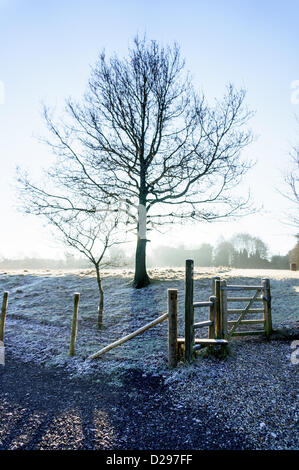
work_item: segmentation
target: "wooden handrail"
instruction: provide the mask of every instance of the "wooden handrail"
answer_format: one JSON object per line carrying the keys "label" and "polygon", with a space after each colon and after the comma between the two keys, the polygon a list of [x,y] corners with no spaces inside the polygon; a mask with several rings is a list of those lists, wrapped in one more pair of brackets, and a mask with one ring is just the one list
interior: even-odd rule
{"label": "wooden handrail", "polygon": [[159,317],[151,322],[145,325],[137,330],[126,336],[114,342],[103,348],[97,352],[89,356],[87,359],[95,359],[114,348],[126,342],[150,328],[162,322],[168,318],[168,313],[165,313]]}

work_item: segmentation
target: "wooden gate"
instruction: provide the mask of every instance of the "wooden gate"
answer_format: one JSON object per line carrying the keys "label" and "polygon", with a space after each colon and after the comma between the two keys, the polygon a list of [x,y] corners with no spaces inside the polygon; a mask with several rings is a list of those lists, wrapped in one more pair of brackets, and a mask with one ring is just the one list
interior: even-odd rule
{"label": "wooden gate", "polygon": [[[269,279],[263,279],[261,286],[235,285],[228,285],[224,279],[220,286],[220,303],[222,330],[223,337],[228,340],[235,336],[259,335],[262,334],[269,338],[272,331],[271,304],[270,282]],[[255,318],[258,313],[262,313],[262,317]],[[242,291],[246,293],[241,296],[238,294]],[[262,328],[256,328],[256,326],[262,326]],[[232,307],[228,304],[234,303]],[[233,308],[236,304],[238,308]],[[254,329],[247,329],[251,327]]]}
{"label": "wooden gate", "polygon": [[[185,287],[185,338],[178,338],[178,348],[184,346],[184,357],[186,362],[191,362],[194,351],[204,346],[213,345],[227,345],[230,339],[236,336],[259,335],[265,335],[268,339],[272,331],[271,302],[270,279],[263,279],[261,285],[250,286],[246,285],[230,285],[219,277],[214,278],[213,283],[213,295],[205,302],[194,302],[193,297],[193,260],[186,260]],[[194,309],[200,308],[209,307],[209,316],[208,320],[199,322],[194,322]],[[204,327],[209,327],[208,338],[195,338],[195,330]],[[262,317],[256,318],[258,313],[262,313]],[[241,291],[245,291],[244,295],[240,296]],[[231,302],[236,308],[230,306]]]}

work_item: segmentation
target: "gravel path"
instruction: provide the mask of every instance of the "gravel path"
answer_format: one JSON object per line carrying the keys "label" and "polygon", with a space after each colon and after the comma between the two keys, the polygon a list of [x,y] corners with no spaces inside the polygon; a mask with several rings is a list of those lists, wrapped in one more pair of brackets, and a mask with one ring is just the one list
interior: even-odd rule
{"label": "gravel path", "polygon": [[153,376],[144,376],[137,370],[124,374],[122,387],[116,391],[103,381],[68,379],[63,370],[48,371],[37,366],[14,361],[8,357],[5,368],[1,367],[0,384],[1,401],[0,406],[1,427],[0,432],[0,449],[128,449],[189,449],[212,448],[252,448],[253,444],[247,436],[224,429],[213,415],[199,407],[187,409],[173,403],[167,386],[163,385],[161,378]]}
{"label": "gravel path", "polygon": [[[0,449],[97,449],[101,450],[208,449],[254,449],[273,448],[294,449],[298,443],[296,436],[296,366],[286,369],[281,376],[277,377],[289,347],[287,343],[274,341],[266,346],[266,358],[265,369],[259,369],[261,359],[256,360],[256,370],[247,358],[254,345],[249,343],[237,346],[243,354],[238,354],[237,362],[233,356],[227,361],[212,359],[201,360],[188,368],[182,367],[167,376],[148,374],[141,370],[133,368],[122,373],[120,386],[115,387],[99,372],[84,379],[70,378],[64,368],[47,368],[13,359],[8,353],[5,367],[1,366],[0,373]],[[255,344],[255,354],[265,353],[265,342],[260,341]]]}

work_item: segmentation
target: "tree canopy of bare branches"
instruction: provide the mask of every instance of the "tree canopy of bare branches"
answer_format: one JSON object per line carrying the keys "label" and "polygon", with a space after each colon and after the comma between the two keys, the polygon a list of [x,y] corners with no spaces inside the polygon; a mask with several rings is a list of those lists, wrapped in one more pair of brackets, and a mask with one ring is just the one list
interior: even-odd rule
{"label": "tree canopy of bare branches", "polygon": [[295,227],[299,228],[299,217],[298,213],[299,209],[299,147],[294,147],[290,153],[291,161],[291,167],[286,173],[284,179],[286,190],[282,193],[291,203],[290,212],[288,216],[288,222]]}
{"label": "tree canopy of bare branches", "polygon": [[146,270],[146,253],[147,231],[173,222],[213,220],[223,217],[243,215],[248,209],[248,197],[232,197],[232,191],[252,164],[242,158],[241,152],[253,140],[247,124],[251,114],[244,105],[245,91],[236,89],[229,85],[223,98],[210,106],[204,95],[195,92],[181,56],[178,45],[163,47],[156,42],[136,37],[127,57],[121,59],[115,55],[107,59],[105,53],[101,54],[92,71],[87,91],[81,103],[77,103],[70,99],[66,101],[66,114],[61,121],[53,119],[49,110],[45,109],[44,116],[52,137],[48,143],[57,156],[56,166],[46,172],[50,186],[34,185],[26,175],[20,176],[21,185],[27,196],[27,210],[32,213],[45,215],[53,220],[60,213],[96,213],[103,204],[123,215],[123,222],[136,231],[137,241],[134,285],[139,288],[145,286],[150,282]]}

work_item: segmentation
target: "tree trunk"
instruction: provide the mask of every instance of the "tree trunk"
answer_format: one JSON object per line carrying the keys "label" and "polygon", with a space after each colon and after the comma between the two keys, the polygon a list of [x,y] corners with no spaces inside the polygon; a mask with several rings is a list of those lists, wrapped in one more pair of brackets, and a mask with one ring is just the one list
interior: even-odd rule
{"label": "tree trunk", "polygon": [[147,239],[141,239],[138,235],[137,244],[135,262],[135,275],[133,284],[135,288],[141,288],[145,287],[150,284],[150,280],[146,270],[146,247]]}
{"label": "tree trunk", "polygon": [[100,267],[96,266],[96,270],[98,289],[99,289],[100,297],[98,309],[98,328],[101,329],[103,325],[103,321],[104,301],[104,292],[102,287],[100,273],[99,268]]}

